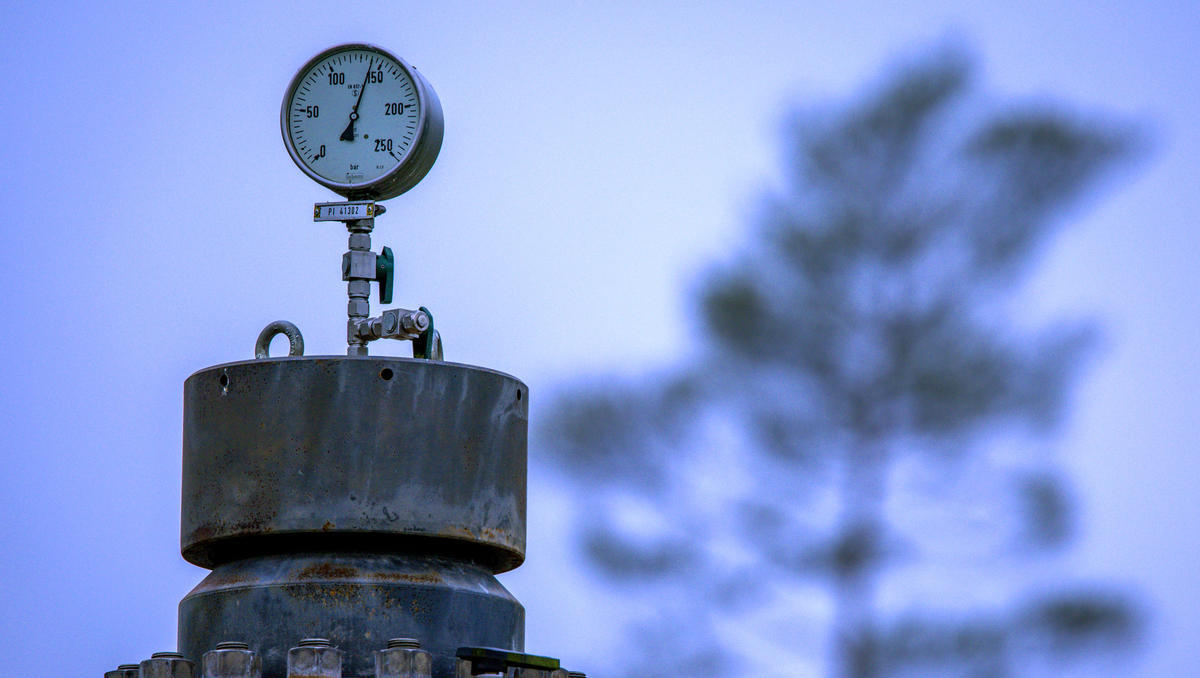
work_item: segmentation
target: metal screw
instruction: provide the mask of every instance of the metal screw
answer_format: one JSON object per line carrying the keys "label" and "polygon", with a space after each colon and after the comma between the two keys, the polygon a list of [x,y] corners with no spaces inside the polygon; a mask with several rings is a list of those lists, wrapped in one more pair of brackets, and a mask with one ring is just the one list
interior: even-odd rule
{"label": "metal screw", "polygon": [[406,648],[419,649],[420,645],[419,640],[411,638],[394,638],[387,641],[387,648]]}
{"label": "metal screw", "polygon": [[301,647],[331,647],[332,645],[330,640],[322,638],[307,638],[299,641],[298,646]]}

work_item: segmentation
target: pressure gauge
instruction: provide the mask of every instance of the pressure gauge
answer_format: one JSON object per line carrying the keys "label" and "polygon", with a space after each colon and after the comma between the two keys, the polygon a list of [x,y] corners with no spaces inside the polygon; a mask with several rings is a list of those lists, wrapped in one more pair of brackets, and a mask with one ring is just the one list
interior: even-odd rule
{"label": "pressure gauge", "polygon": [[320,53],[298,71],[285,93],[280,119],[285,146],[297,166],[312,179],[351,200],[382,200],[400,195],[418,183],[429,172],[440,150],[443,134],[443,121],[440,103],[432,87],[419,73],[400,58],[380,48],[364,44],[344,44]]}

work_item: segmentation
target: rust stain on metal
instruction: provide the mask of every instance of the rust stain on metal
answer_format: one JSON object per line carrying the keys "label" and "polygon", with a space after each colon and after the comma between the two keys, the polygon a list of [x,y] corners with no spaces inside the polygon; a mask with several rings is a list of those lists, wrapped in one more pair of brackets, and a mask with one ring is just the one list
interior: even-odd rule
{"label": "rust stain on metal", "polygon": [[330,563],[319,563],[317,564],[308,566],[302,569],[297,573],[296,578],[301,581],[308,580],[349,579],[355,578],[360,574],[357,568],[344,565],[337,565]]}
{"label": "rust stain on metal", "polygon": [[209,578],[209,583],[214,586],[223,586],[235,584],[247,583],[255,580],[255,577],[250,574],[243,572],[229,572],[218,570],[212,573]]}
{"label": "rust stain on metal", "polygon": [[423,573],[381,572],[370,573],[369,577],[374,580],[382,581],[401,582],[419,584],[433,584],[442,583],[444,580],[440,573],[436,571],[430,571]]}

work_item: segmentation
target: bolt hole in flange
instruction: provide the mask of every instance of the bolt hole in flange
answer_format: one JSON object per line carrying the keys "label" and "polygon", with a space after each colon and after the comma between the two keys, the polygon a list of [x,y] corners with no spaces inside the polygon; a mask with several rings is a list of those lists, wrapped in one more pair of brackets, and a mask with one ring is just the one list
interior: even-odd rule
{"label": "bolt hole in flange", "polygon": [[227,374],[223,372],[219,378],[219,382],[222,392],[222,396],[228,392],[229,378]]}
{"label": "bolt hole in flange", "polygon": [[384,368],[380,371],[379,375],[382,380],[387,381],[391,380],[394,375],[393,370],[389,368]]}
{"label": "bolt hole in flange", "polygon": [[516,396],[517,400],[520,401],[522,400],[522,393],[521,389],[517,389]]}

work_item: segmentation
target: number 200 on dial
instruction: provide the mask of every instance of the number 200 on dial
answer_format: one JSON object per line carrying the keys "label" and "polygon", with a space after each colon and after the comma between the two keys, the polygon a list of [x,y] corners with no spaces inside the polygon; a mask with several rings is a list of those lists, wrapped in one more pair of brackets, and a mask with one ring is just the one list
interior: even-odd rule
{"label": "number 200 on dial", "polygon": [[443,133],[441,105],[431,86],[418,72],[401,59],[380,48],[363,44],[348,44],[330,48],[310,60],[293,79],[286,92],[281,111],[281,129],[287,150],[299,168],[315,181],[352,200],[365,199],[383,200],[400,194],[413,187],[428,173],[440,149]]}

